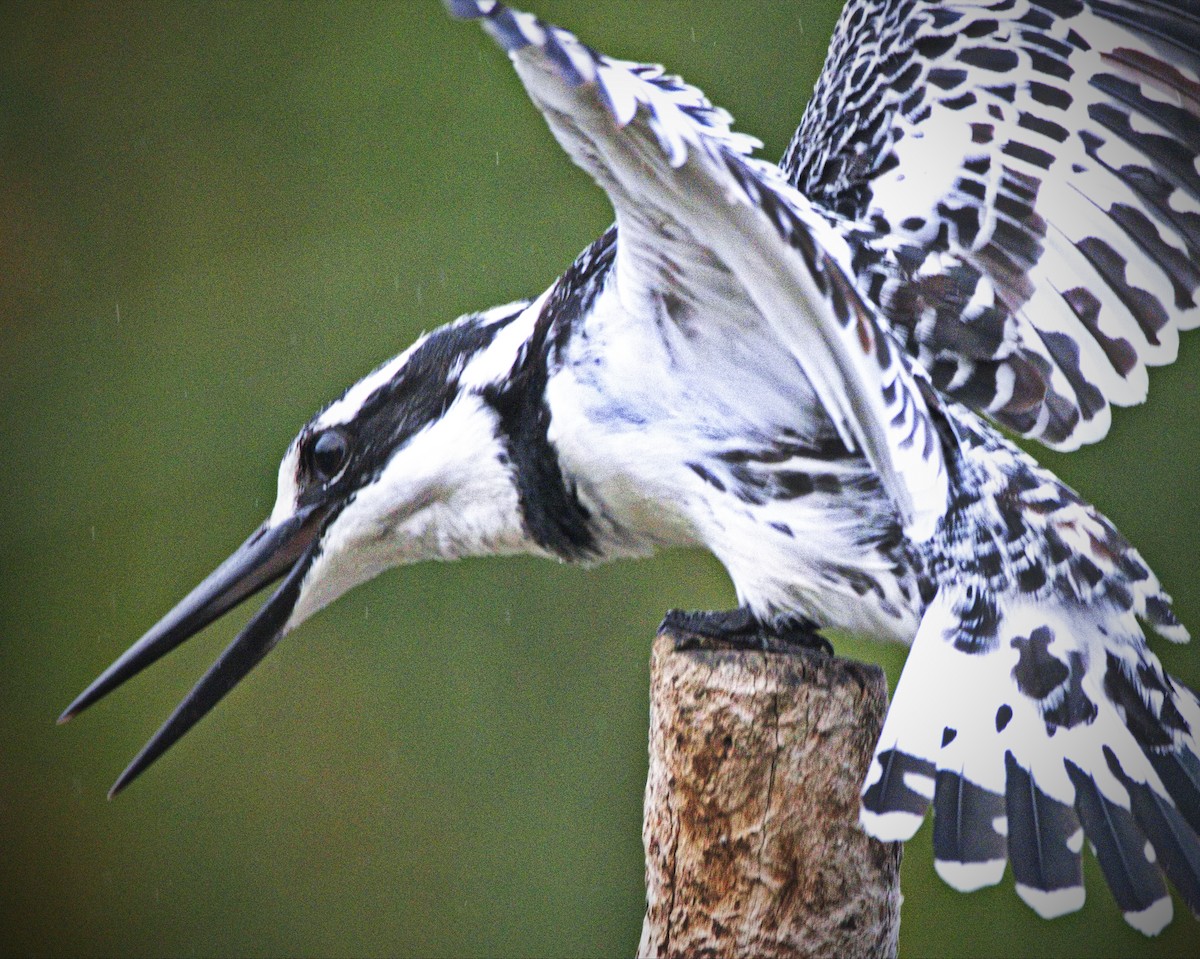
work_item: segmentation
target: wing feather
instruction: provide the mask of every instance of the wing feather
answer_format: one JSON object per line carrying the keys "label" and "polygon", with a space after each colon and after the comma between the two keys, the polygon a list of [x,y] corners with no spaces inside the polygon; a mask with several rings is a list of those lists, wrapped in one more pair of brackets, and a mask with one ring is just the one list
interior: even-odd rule
{"label": "wing feather", "polygon": [[[965,4],[910,0],[850,0],[835,34],[824,72],[782,165],[791,181],[836,222],[853,247],[858,285],[872,298],[942,390],[1016,431],[1063,450],[1100,439],[1110,427],[1110,405],[1132,405],[1146,399],[1149,367],[1174,361],[1179,332],[1200,325],[1200,6],[1190,0],[1015,0]],[[951,317],[967,328],[981,325],[993,351],[965,350]],[[995,294],[990,310],[966,310],[979,287]]]}
{"label": "wing feather", "polygon": [[737,306],[767,326],[790,353],[847,444],[869,458],[913,538],[927,538],[945,511],[948,478],[937,431],[918,381],[921,377],[851,280],[850,251],[844,239],[774,167],[749,155],[758,142],[731,130],[729,114],[711,105],[700,91],[657,68],[610,59],[595,52],[567,32],[494,3],[459,3],[453,12],[484,18],[484,26],[509,54],[529,94],[570,156],[605,189],[616,211],[618,229],[617,282],[623,298],[632,300],[662,281],[656,250],[670,245],[670,292],[701,288],[700,300]]}

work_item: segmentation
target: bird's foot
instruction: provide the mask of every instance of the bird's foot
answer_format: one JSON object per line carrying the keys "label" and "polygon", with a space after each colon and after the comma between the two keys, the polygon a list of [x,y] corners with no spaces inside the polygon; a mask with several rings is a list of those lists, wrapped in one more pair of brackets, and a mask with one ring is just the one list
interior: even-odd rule
{"label": "bird's foot", "polygon": [[802,617],[777,618],[766,622],[760,621],[745,607],[727,611],[693,611],[669,610],[663,620],[659,630],[672,633],[677,651],[694,649],[792,652],[798,649],[809,649],[832,655],[833,648],[829,640],[820,634],[815,623]]}

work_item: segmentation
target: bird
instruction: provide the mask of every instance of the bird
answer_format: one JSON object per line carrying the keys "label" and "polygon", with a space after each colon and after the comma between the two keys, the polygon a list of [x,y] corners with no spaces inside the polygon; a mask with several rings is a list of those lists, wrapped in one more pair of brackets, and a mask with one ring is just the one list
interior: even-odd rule
{"label": "bird", "polygon": [[606,57],[565,30],[493,0],[445,0],[453,17],[478,21],[503,51],[563,150],[608,194],[616,221],[539,296],[469,314],[431,331],[328,403],[301,429],[281,460],[276,504],[262,526],[76,698],[59,720],[72,718],[249,597],[276,582],[276,589],[112,786],[116,795],[196,724],[293,629],[352,588],[399,564],[470,556],[526,554],[587,565],[678,547],[703,547],[725,565],[739,600],[733,611],[668,612],[665,623],[687,634],[755,650],[770,642],[825,652],[828,628],[911,644],[863,789],[860,823],[879,840],[908,840],[932,811],[935,869],[949,885],[964,892],[999,883],[1010,865],[1019,896],[1046,919],[1083,907],[1082,845],[1089,843],[1126,922],[1153,935],[1173,919],[1168,880],[1191,912],[1200,915],[1200,698],[1161,667],[1143,627],[1174,643],[1189,639],[1156,575],[1113,524],[1013,441],[1015,436],[1067,451],[1104,438],[1116,407],[1144,401],[1151,367],[1175,360],[1180,334],[1200,321],[1200,9],[1190,0],[848,0],[811,99],[778,166],[754,155],[760,145],[697,88],[657,66]]}

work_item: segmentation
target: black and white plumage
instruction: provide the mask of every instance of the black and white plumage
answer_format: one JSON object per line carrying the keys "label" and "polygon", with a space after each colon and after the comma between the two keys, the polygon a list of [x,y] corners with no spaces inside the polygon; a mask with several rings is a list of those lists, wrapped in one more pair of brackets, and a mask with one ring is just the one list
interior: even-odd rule
{"label": "black and white plumage", "polygon": [[882,838],[909,837],[932,805],[938,871],[958,889],[997,883],[1010,860],[1019,892],[1042,915],[1058,915],[1082,904],[1080,850],[1087,835],[1126,918],[1151,933],[1171,918],[1163,871],[1192,910],[1200,909],[1200,775],[1197,697],[1161,671],[1138,620],[1176,641],[1187,638],[1153,574],[1111,524],[977,416],[1065,448],[1104,435],[1110,407],[1142,399],[1148,365],[1171,360],[1178,331],[1195,321],[1193,266],[1199,241],[1196,128],[1200,18],[1187,3],[1004,0],[956,6],[908,1],[849,4],[815,96],[781,169],[751,157],[753,144],[695,89],[653,67],[608,60],[564,32],[494,3],[454,2],[455,13],[484,19],[565,149],[610,195],[617,223],[539,298],[464,318],[431,334],[352,388],[304,428],[281,464],[278,503],[264,527],[69,707],[74,714],[276,577],[284,582],[118,782],[123,787],[202,716],[291,629],[351,587],[402,561],[523,552],[589,563],[676,546],[705,546],[726,565],[743,605],[767,629],[796,620],[915,642],[864,791],[864,825]]}
{"label": "black and white plumage", "polygon": [[1147,396],[1147,367],[1174,361],[1180,331],[1200,324],[1200,248],[1200,174],[1197,170],[1200,36],[1195,4],[1138,0],[1039,2],[849,4],[810,106],[782,163],[793,183],[813,201],[836,216],[855,251],[856,278],[941,391],[1017,432],[1066,450],[1106,435],[1111,406],[1139,403]]}

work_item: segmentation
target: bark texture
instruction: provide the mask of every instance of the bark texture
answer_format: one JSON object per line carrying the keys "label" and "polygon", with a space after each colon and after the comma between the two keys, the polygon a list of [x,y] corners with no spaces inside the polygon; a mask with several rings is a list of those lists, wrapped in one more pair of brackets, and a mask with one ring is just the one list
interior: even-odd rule
{"label": "bark texture", "polygon": [[898,943],[900,844],[871,840],[858,826],[859,794],[886,711],[888,694],[882,670],[875,666],[804,651],[753,652],[712,649],[675,650],[675,637],[665,631],[656,638],[652,653],[650,751],[643,834],[646,857],[647,909],[638,956],[895,957]]}

